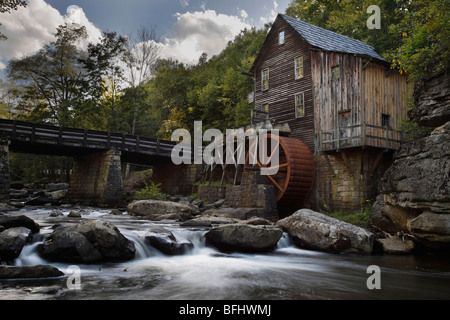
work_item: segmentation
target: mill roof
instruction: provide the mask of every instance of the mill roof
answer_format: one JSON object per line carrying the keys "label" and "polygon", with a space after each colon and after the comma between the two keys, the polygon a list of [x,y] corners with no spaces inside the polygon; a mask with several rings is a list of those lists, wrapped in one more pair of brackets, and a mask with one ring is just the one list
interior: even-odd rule
{"label": "mill roof", "polygon": [[354,39],[320,27],[302,21],[283,14],[279,14],[282,18],[298,32],[311,46],[327,51],[341,52],[369,57],[379,60],[385,61],[375,50],[373,47],[359,40]]}

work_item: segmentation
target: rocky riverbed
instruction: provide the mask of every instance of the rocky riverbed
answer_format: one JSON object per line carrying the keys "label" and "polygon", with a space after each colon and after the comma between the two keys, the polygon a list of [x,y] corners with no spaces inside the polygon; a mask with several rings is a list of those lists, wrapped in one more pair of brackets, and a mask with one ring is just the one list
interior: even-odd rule
{"label": "rocky riverbed", "polygon": [[[326,247],[304,249],[305,240],[291,235],[308,222],[300,222],[301,214],[283,222],[276,223],[258,218],[247,217],[245,212],[232,211],[233,217],[226,216],[224,208],[212,208],[197,210],[195,205],[191,211],[169,212],[163,209],[159,217],[133,213],[134,204],[128,211],[82,207],[60,207],[30,206],[6,212],[1,216],[2,233],[16,234],[15,249],[2,263],[0,281],[1,299],[296,299],[383,299],[390,298],[413,299],[421,298],[448,299],[450,284],[450,263],[447,257],[435,255],[373,255],[366,253],[350,254],[345,252],[354,252],[351,236],[340,229],[327,228],[324,221],[320,221],[321,229],[337,239]],[[382,290],[369,290],[367,286],[367,268],[373,264],[381,268]],[[80,287],[69,285],[73,279],[79,281]],[[252,238],[258,239],[258,247],[253,247]],[[183,204],[190,209],[192,201]]]}

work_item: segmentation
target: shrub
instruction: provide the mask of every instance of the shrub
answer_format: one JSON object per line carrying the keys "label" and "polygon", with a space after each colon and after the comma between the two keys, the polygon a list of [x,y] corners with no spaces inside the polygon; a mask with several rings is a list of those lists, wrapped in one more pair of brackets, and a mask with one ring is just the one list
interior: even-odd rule
{"label": "shrub", "polygon": [[167,198],[165,194],[161,192],[160,187],[161,183],[156,184],[153,182],[149,185],[145,182],[144,181],[145,186],[144,188],[140,190],[135,193],[135,198],[139,200],[146,200],[150,199],[155,200],[166,200]]}

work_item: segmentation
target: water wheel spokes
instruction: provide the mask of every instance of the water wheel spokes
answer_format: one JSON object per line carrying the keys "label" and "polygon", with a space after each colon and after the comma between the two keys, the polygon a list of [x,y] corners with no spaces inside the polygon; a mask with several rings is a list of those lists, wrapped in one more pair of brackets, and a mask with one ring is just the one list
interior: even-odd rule
{"label": "water wheel spokes", "polygon": [[[267,134],[267,151],[263,145],[260,155],[258,152],[258,143],[254,142],[249,146],[249,150],[246,157],[245,171],[265,168],[277,173],[270,175],[265,175],[267,183],[273,185],[276,195],[277,202],[283,204],[302,203],[305,199],[311,190],[314,178],[314,162],[313,157],[308,147],[301,141],[295,138],[280,137]],[[275,154],[278,154],[278,162],[272,161]],[[268,150],[270,150],[270,155],[266,155]],[[258,159],[258,154],[263,159]]]}

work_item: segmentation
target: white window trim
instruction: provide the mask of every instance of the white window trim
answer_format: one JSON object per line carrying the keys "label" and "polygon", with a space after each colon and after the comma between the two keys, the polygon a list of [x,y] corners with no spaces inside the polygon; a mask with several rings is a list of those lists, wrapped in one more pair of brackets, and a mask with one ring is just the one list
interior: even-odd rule
{"label": "white window trim", "polygon": [[[294,76],[296,80],[301,79],[304,77],[304,65],[303,56],[299,56],[295,58],[294,59]],[[301,65],[302,73],[300,77],[297,76],[297,59],[301,59]]]}
{"label": "white window trim", "polygon": [[[305,105],[305,92],[299,92],[294,95],[295,114],[295,118],[304,118],[306,114]],[[298,107],[301,106],[297,104],[297,97],[298,95],[302,95],[303,97],[303,115],[299,115],[298,111]]]}
{"label": "white window trim", "polygon": [[[261,91],[265,91],[269,90],[270,72],[269,68],[266,68],[261,71]],[[264,88],[264,73],[267,69],[267,89]]]}

